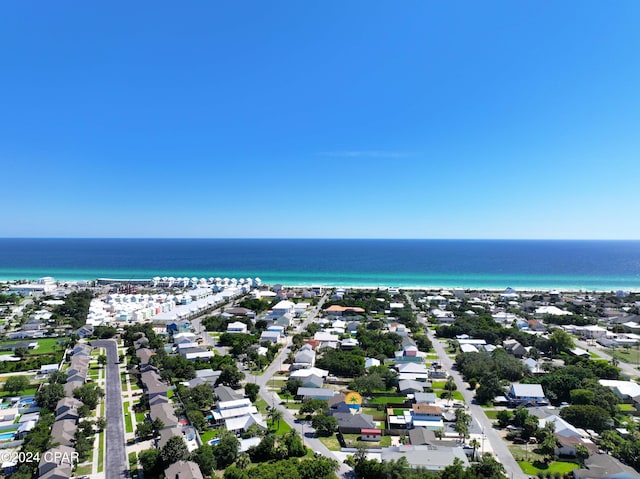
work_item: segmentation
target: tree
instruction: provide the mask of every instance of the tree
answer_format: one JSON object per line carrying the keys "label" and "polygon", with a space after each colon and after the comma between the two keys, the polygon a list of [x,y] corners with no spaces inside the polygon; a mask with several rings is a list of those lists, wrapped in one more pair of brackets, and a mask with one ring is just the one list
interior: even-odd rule
{"label": "tree", "polygon": [[558,354],[563,352],[567,352],[574,347],[573,341],[568,333],[561,329],[555,329],[551,334],[549,338],[551,344],[552,350],[554,354]]}
{"label": "tree", "polygon": [[259,385],[252,383],[247,383],[245,386],[245,394],[250,400],[253,404],[255,402],[258,396],[260,388]]}
{"label": "tree", "polygon": [[98,356],[97,360],[99,364],[100,365],[106,365],[108,360],[106,355],[103,354]]}
{"label": "tree", "polygon": [[493,400],[496,396],[503,392],[501,385],[497,376],[491,374],[482,380],[480,386],[476,392],[476,401],[480,404],[487,404]]}
{"label": "tree", "polygon": [[153,435],[154,429],[152,423],[147,421],[143,421],[137,425],[135,435],[141,439],[145,439]]}
{"label": "tree", "polygon": [[294,429],[291,429],[284,437],[283,441],[286,447],[287,451],[289,457],[302,457],[306,455],[306,449],[301,438]]}
{"label": "tree", "polygon": [[475,461],[476,455],[476,451],[480,446],[480,442],[475,438],[474,438],[469,441],[469,446],[473,448],[472,456],[472,460],[473,458]]}
{"label": "tree", "polygon": [[217,467],[221,468],[225,468],[232,464],[237,458],[239,447],[239,441],[231,432],[223,430],[219,436],[220,442],[216,445],[212,447],[212,450],[217,462]]}
{"label": "tree", "polygon": [[577,458],[583,465],[585,460],[589,457],[590,453],[589,449],[585,446],[581,444],[577,444],[575,447],[576,455]]}
{"label": "tree", "polygon": [[196,409],[189,409],[186,413],[191,423],[196,429],[201,430],[205,428],[207,421],[204,415],[200,410]]}
{"label": "tree", "polygon": [[503,428],[507,427],[510,423],[513,417],[510,411],[506,410],[501,410],[496,414],[496,418],[498,422],[498,426],[502,428]]}
{"label": "tree", "polygon": [[20,358],[25,358],[28,354],[28,349],[24,347],[19,347],[14,350],[14,355]]}
{"label": "tree", "polygon": [[567,407],[561,409],[560,416],[568,422],[576,427],[586,429],[592,429],[598,432],[600,432],[608,428],[611,421],[611,416],[606,410],[600,407],[591,405],[575,405]]}
{"label": "tree", "polygon": [[246,453],[241,453],[238,457],[236,461],[236,465],[239,469],[244,470],[251,464],[251,460],[250,456]]}
{"label": "tree", "polygon": [[332,435],[335,431],[337,427],[337,422],[336,418],[332,416],[316,415],[312,420],[312,426],[316,431],[319,436],[328,436]]}
{"label": "tree", "polygon": [[211,386],[207,384],[200,384],[190,389],[189,392],[190,399],[202,410],[211,408],[214,401],[213,392]]}
{"label": "tree", "polygon": [[370,374],[358,377],[351,383],[350,388],[355,391],[362,393],[366,395],[371,395],[373,391],[378,390],[385,390],[385,383],[381,377],[381,376],[375,373]]}
{"label": "tree", "polygon": [[144,450],[139,453],[138,458],[144,472],[145,478],[152,477],[159,477],[163,470],[162,464],[160,456],[160,451],[154,448],[152,449]]}
{"label": "tree", "polygon": [[218,380],[218,384],[222,384],[226,386],[234,388],[239,386],[240,381],[244,380],[245,374],[239,371],[235,365],[226,365],[222,367],[221,373]]}
{"label": "tree", "polygon": [[269,410],[268,416],[271,422],[271,427],[275,429],[279,428],[280,422],[282,418],[282,412],[274,407]]}
{"label": "tree", "polygon": [[557,445],[557,440],[553,434],[547,432],[538,447],[539,452],[544,455],[547,462],[551,462],[555,453],[555,449]]}
{"label": "tree", "polygon": [[217,469],[216,468],[216,461],[215,457],[213,453],[212,447],[207,444],[204,444],[201,446],[192,453],[192,460],[197,463],[203,476],[212,476],[213,470]]}
{"label": "tree", "polygon": [[101,388],[98,387],[93,384],[88,383],[81,386],[73,390],[73,396],[82,402],[92,410],[97,406],[99,398],[103,396],[104,394]]}
{"label": "tree", "polygon": [[64,389],[62,384],[56,382],[42,386],[36,393],[35,400],[38,405],[49,410],[54,411],[58,401],[64,397]]}
{"label": "tree", "polygon": [[181,436],[172,436],[167,442],[160,451],[160,456],[165,467],[178,461],[183,460],[187,460],[189,457],[189,453],[186,444]]}
{"label": "tree", "polygon": [[106,428],[107,422],[106,418],[102,417],[99,417],[96,421],[96,426],[98,430],[98,431],[102,431]]}
{"label": "tree", "polygon": [[25,376],[11,376],[4,382],[3,390],[10,393],[18,393],[28,388],[30,384],[28,378]]}

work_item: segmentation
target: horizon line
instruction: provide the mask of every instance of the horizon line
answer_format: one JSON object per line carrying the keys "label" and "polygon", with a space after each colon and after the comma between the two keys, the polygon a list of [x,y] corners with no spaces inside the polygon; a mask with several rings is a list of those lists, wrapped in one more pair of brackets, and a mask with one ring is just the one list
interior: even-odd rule
{"label": "horizon line", "polygon": [[10,240],[58,239],[79,240],[197,240],[290,240],[303,241],[307,240],[311,241],[318,240],[364,241],[368,240],[375,241],[620,241],[633,242],[640,241],[640,238],[512,238],[490,237],[465,238],[445,237],[420,238],[420,237],[411,238],[401,237],[219,237],[197,236],[189,237],[167,236],[0,236],[0,240]]}

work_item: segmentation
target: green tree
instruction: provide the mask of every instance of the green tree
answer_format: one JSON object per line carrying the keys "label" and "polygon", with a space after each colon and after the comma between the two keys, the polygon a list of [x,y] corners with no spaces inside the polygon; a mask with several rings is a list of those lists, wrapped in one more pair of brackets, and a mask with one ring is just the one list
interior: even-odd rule
{"label": "green tree", "polygon": [[557,445],[557,439],[550,433],[546,433],[541,443],[539,444],[538,449],[541,454],[544,455],[547,462],[551,462],[555,453],[555,449]]}
{"label": "green tree", "polygon": [[590,453],[589,449],[585,446],[581,444],[577,444],[575,447],[576,455],[577,458],[583,465],[585,460],[589,457]]}
{"label": "green tree", "polygon": [[318,436],[328,436],[332,435],[335,431],[337,427],[337,422],[336,418],[332,416],[316,415],[312,420],[312,427],[315,429]]}
{"label": "green tree", "polygon": [[239,386],[240,381],[244,380],[245,374],[239,371],[235,365],[226,365],[222,367],[221,373],[218,380],[218,384],[221,384],[230,387],[234,388]]}
{"label": "green tree", "polygon": [[555,329],[551,334],[549,338],[551,344],[552,350],[554,354],[558,354],[563,352],[567,352],[575,346],[571,337],[568,333],[561,329]]}
{"label": "green tree", "polygon": [[212,476],[213,472],[216,468],[216,461],[215,457],[213,453],[212,447],[207,444],[203,444],[194,451],[191,456],[192,460],[197,463],[203,476]]}
{"label": "green tree", "polygon": [[62,384],[56,382],[54,383],[46,384],[37,391],[35,396],[35,400],[38,405],[51,411],[55,410],[58,401],[64,397],[64,389]]}
{"label": "green tree", "polygon": [[220,441],[217,445],[212,447],[213,453],[216,459],[217,465],[220,468],[225,468],[232,464],[237,459],[239,447],[239,442],[235,435],[228,431],[222,430],[219,436]]}
{"label": "green tree", "polygon": [[510,424],[513,417],[512,413],[509,411],[505,409],[498,411],[497,415],[496,413],[496,418],[498,422],[498,426],[502,428],[506,427]]}
{"label": "green tree", "polygon": [[98,356],[97,360],[100,365],[104,365],[108,363],[107,362],[108,360],[106,355],[102,354]]}
{"label": "green tree", "polygon": [[189,453],[186,444],[181,436],[172,436],[162,448],[160,452],[160,456],[165,467],[178,461],[183,460],[187,460],[189,457]]}
{"label": "green tree", "polygon": [[294,429],[292,429],[284,436],[283,441],[287,449],[288,457],[301,457],[306,455],[306,449],[301,438]]}
{"label": "green tree", "polygon": [[611,420],[610,414],[604,409],[598,406],[586,405],[575,405],[561,409],[560,416],[571,424],[579,428],[596,430],[596,432],[600,432],[609,427]]}
{"label": "green tree", "polygon": [[271,422],[271,427],[276,430],[278,429],[280,424],[280,420],[282,419],[282,412],[274,407],[269,410],[268,416]]}
{"label": "green tree", "polygon": [[257,399],[260,389],[259,385],[252,383],[247,383],[245,386],[245,395],[249,398],[252,403],[254,403]]}
{"label": "green tree", "polygon": [[190,399],[202,410],[206,409],[210,409],[214,401],[213,392],[211,386],[207,384],[201,384],[194,387],[189,390]]}
{"label": "green tree", "polygon": [[163,470],[162,461],[160,455],[160,451],[154,448],[152,449],[144,450],[139,453],[138,458],[144,472],[145,478],[155,478],[159,477]]}
{"label": "green tree", "polygon": [[385,384],[383,380],[380,375],[374,373],[358,377],[350,384],[350,389],[366,395],[370,395],[376,390],[385,390]]}
{"label": "green tree", "polygon": [[136,425],[136,430],[135,435],[141,439],[145,439],[153,435],[154,429],[152,423],[147,421],[144,421]]}
{"label": "green tree", "polygon": [[13,394],[18,393],[28,388],[30,384],[28,378],[25,376],[10,376],[5,382],[3,386],[3,390]]}

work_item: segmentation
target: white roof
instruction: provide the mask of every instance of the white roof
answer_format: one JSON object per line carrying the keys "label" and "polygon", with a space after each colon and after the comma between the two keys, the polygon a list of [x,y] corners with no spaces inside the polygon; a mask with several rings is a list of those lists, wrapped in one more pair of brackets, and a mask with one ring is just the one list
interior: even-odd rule
{"label": "white roof", "polygon": [[555,427],[554,428],[554,433],[561,436],[566,437],[584,437],[583,433],[577,428],[572,425],[557,415],[553,415],[543,419],[539,419],[539,427],[543,429],[546,423],[553,423]]}
{"label": "white roof", "polygon": [[290,375],[291,378],[305,378],[311,375],[315,375],[321,377],[327,377],[329,371],[313,367],[312,368],[302,369],[294,371]]}
{"label": "white roof", "polygon": [[640,395],[640,384],[633,382],[629,381],[611,380],[606,380],[602,379],[598,381],[602,385],[609,388],[617,390],[618,394],[622,396],[627,396],[632,398]]}
{"label": "white roof", "polygon": [[515,396],[520,397],[524,397],[541,398],[545,397],[544,392],[540,384],[522,384],[516,383],[512,385],[512,390]]}
{"label": "white roof", "polygon": [[559,316],[564,315],[571,315],[572,313],[562,310],[559,308],[555,306],[541,306],[535,310],[535,314],[539,315],[543,315],[546,314]]}
{"label": "white roof", "polygon": [[336,342],[339,340],[339,336],[324,332],[320,331],[321,332],[316,332],[314,336],[314,340],[324,342]]}
{"label": "white roof", "polygon": [[471,353],[469,352],[477,353],[478,351],[478,349],[474,346],[471,344],[462,344],[461,343],[460,348],[463,353]]}
{"label": "white roof", "polygon": [[274,306],[273,305],[272,310],[277,310],[275,309],[281,310],[283,309],[288,310],[292,309],[295,307],[295,303],[292,302],[287,300],[282,300]]}

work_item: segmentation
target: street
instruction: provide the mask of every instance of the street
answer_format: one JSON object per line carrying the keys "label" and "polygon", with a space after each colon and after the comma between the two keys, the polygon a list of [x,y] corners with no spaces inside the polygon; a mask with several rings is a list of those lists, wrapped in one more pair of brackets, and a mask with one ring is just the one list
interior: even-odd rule
{"label": "street", "polygon": [[105,431],[106,446],[105,451],[105,479],[120,479],[128,477],[128,465],[125,451],[126,443],[124,431],[124,420],[122,404],[122,393],[118,357],[117,344],[115,340],[100,340],[92,342],[92,346],[105,348],[107,357],[106,372],[105,413],[107,424]]}

